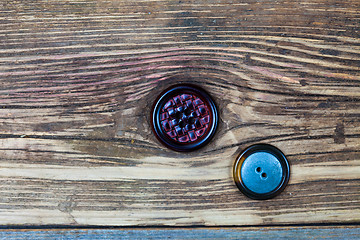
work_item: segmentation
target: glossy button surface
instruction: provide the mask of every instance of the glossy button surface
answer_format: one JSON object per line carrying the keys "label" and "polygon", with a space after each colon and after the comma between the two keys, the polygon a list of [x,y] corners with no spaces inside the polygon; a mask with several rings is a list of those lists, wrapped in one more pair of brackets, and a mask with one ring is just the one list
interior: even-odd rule
{"label": "glossy button surface", "polygon": [[191,151],[199,148],[208,143],[215,133],[218,121],[218,113],[215,104],[209,95],[205,91],[198,87],[193,85],[176,85],[164,91],[158,98],[155,103],[151,114],[152,128],[157,138],[166,146],[176,151]]}
{"label": "glossy button surface", "polygon": [[279,161],[275,156],[270,153],[264,152],[255,152],[249,156],[243,163],[241,170],[241,174],[244,185],[250,190],[254,192],[262,194],[270,192],[274,190],[281,182],[283,172],[281,165]]}
{"label": "glossy button surface", "polygon": [[236,184],[241,191],[247,196],[254,199],[268,199],[273,197],[280,193],[285,187],[289,179],[290,169],[289,164],[284,154],[278,149],[273,146],[265,144],[258,144],[250,147],[241,153],[234,165],[234,177]]}

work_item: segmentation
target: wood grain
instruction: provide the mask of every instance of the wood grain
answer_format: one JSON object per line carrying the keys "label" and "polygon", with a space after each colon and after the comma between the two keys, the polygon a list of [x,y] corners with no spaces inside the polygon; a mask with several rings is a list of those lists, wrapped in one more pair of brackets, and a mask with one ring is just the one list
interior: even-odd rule
{"label": "wood grain", "polygon": [[[0,1],[0,225],[71,225],[152,226],[175,225],[227,226],[320,223],[360,223],[360,38],[360,2],[356,0],[234,1],[114,1],[89,0],[9,1]],[[218,131],[211,143],[201,150],[187,154],[174,152],[163,147],[151,133],[149,116],[151,107],[158,94],[167,87],[180,82],[191,82],[205,88],[214,99],[220,112],[220,122]],[[291,178],[288,186],[282,194],[274,199],[265,201],[250,200],[241,194],[234,185],[231,173],[232,164],[239,153],[249,145],[261,142],[275,145],[287,155],[291,165]]]}
{"label": "wood grain", "polygon": [[360,228],[349,226],[333,227],[327,226],[325,227],[287,227],[239,228],[197,228],[193,229],[181,228],[147,228],[133,229],[129,228],[121,229],[44,229],[0,230],[0,239],[36,239],[40,240],[45,239],[166,239],[241,239],[277,239],[328,239],[358,240],[360,236]]}

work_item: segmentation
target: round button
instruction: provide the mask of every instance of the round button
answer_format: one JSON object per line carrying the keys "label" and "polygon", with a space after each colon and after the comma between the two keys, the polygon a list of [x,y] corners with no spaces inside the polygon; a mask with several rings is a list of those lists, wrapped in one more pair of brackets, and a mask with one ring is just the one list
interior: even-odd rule
{"label": "round button", "polygon": [[197,86],[189,85],[176,85],[164,91],[157,99],[154,105],[151,115],[152,127],[155,134],[159,141],[167,147],[177,151],[191,151],[200,148],[209,142],[215,133],[218,122],[218,114],[214,102],[206,92]]}
{"label": "round button", "polygon": [[266,144],[256,144],[243,151],[235,161],[234,170],[234,179],[237,186],[244,194],[250,198],[262,200],[272,198],[279,194],[285,187],[289,181],[290,171],[290,166],[284,154],[276,147]]}

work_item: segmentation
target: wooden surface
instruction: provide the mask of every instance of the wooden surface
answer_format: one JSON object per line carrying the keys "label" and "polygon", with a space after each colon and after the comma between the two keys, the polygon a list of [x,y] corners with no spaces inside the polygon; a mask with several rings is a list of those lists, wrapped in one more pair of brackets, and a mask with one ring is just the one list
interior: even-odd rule
{"label": "wooden surface", "polygon": [[251,228],[203,228],[189,229],[178,228],[174,229],[164,228],[138,229],[75,229],[56,229],[48,230],[44,229],[20,230],[0,230],[0,239],[35,239],[39,240],[46,239],[122,239],[181,239],[185,240],[190,239],[261,239],[268,240],[291,239],[329,239],[358,240],[360,237],[360,232],[359,228],[349,226],[345,227],[336,227],[273,227]]}
{"label": "wooden surface", "polygon": [[[335,223],[360,223],[360,39],[360,4],[359,0],[229,1],[113,1],[90,0],[8,1],[0,1],[0,224],[4,225],[143,226],[225,226]],[[149,113],[154,100],[163,89],[178,82],[192,82],[206,89],[214,99],[220,112],[219,128],[212,142],[201,150],[187,154],[174,152],[163,147],[152,134],[149,124]],[[291,165],[291,178],[288,186],[282,194],[274,199],[265,201],[250,200],[240,193],[234,184],[231,171],[234,160],[243,149],[255,143],[268,143],[278,147],[287,155]]]}

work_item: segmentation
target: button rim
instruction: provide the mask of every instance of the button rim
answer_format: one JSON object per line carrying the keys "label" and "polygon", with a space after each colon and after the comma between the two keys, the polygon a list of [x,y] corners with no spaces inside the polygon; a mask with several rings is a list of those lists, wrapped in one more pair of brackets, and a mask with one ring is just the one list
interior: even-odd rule
{"label": "button rim", "polygon": [[[233,169],[233,173],[234,179],[236,185],[243,194],[252,199],[259,200],[264,200],[268,199],[273,198],[281,193],[287,185],[290,177],[290,165],[284,153],[276,147],[269,144],[259,143],[261,144],[255,144],[247,148],[241,152],[235,161]],[[243,182],[241,175],[241,168],[243,163],[247,158],[247,157],[256,152],[266,152],[276,157],[279,161],[282,167],[283,173],[280,183],[274,190],[267,193],[263,193],[259,194],[247,188]]]}
{"label": "button rim", "polygon": [[[153,105],[151,112],[151,124],[152,130],[158,140],[165,146],[175,151],[182,152],[188,152],[196,150],[206,145],[212,139],[216,132],[219,119],[218,112],[216,105],[214,101],[206,91],[200,87],[195,85],[185,83],[187,84],[179,84],[173,85],[164,90],[156,99]],[[180,92],[185,90],[190,91],[195,93],[202,97],[206,101],[209,108],[212,114],[212,123],[209,127],[205,137],[198,141],[199,142],[181,144],[169,139],[167,135],[163,133],[158,116],[161,110],[161,106],[167,101],[168,96],[173,94],[178,91]]]}

